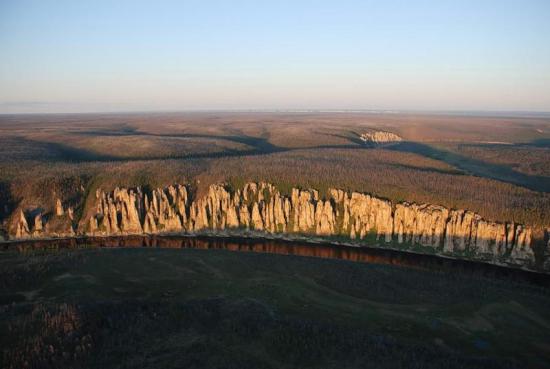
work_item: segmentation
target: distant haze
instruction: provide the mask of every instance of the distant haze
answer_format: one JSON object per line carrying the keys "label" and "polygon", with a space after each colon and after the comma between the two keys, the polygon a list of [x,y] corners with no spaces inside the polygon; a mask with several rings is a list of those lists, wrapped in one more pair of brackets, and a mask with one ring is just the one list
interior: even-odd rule
{"label": "distant haze", "polygon": [[126,1],[0,0],[0,113],[189,110],[300,109],[370,109],[504,111],[550,111],[550,1],[546,0],[334,1],[207,1]]}

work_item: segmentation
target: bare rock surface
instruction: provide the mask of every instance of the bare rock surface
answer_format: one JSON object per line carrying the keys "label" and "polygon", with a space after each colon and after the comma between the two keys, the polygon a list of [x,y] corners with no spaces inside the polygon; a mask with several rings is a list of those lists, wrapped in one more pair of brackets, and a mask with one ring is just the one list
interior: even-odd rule
{"label": "bare rock surface", "polygon": [[370,132],[367,132],[360,135],[360,139],[366,143],[366,144],[381,145],[394,143],[403,141],[403,139],[395,133],[383,131],[374,131]]}
{"label": "bare rock surface", "polygon": [[[283,194],[272,183],[246,183],[242,188],[233,189],[223,184],[212,184],[205,195],[194,199],[187,186],[179,184],[153,190],[145,193],[140,189],[116,188],[108,193],[98,188],[91,208],[85,210],[75,229],[73,211],[65,211],[61,202],[57,200],[54,214],[47,221],[41,213],[28,220],[22,208],[13,218],[9,234],[11,239],[70,236],[74,234],[96,236],[166,233],[192,233],[204,231],[221,231],[230,229],[247,231],[339,237],[353,243],[402,248],[422,247],[424,251],[518,265],[532,268],[536,264],[534,244],[543,244],[545,249],[540,254],[545,258],[537,264],[550,268],[550,264],[547,260],[550,252],[549,229],[541,229],[535,238],[533,226],[489,221],[470,211],[450,209],[432,204],[396,203],[367,194],[330,188],[323,197],[316,189],[291,188],[289,195]],[[33,228],[28,227],[32,219]],[[545,239],[536,241],[536,237]]]}

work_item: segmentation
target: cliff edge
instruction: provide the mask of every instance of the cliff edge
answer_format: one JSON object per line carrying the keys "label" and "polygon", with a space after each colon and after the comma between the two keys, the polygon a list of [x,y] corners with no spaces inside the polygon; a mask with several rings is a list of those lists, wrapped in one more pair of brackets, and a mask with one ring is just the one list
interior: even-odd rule
{"label": "cliff edge", "polygon": [[204,196],[193,198],[188,186],[179,184],[153,190],[147,193],[138,188],[131,189],[119,188],[109,192],[98,189],[78,221],[70,208],[65,209],[59,200],[49,218],[39,214],[29,217],[24,209],[18,209],[12,217],[8,235],[9,240],[54,237],[70,237],[76,235],[102,236],[151,233],[192,233],[208,230],[242,229],[268,233],[300,234],[342,239],[359,245],[365,244],[408,249],[420,249],[420,251],[489,261],[535,269],[550,270],[550,229],[536,228],[520,224],[489,221],[477,214],[466,210],[455,210],[432,204],[396,203],[367,194],[331,189],[322,197],[317,190],[293,188],[288,195],[282,194],[274,185],[267,183],[247,183],[241,188],[233,189],[223,184],[212,184]]}

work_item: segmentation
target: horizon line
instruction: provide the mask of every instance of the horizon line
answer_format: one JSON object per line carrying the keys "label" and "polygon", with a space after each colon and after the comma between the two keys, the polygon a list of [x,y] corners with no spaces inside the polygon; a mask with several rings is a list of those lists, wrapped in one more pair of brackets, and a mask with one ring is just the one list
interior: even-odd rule
{"label": "horizon line", "polygon": [[550,117],[550,111],[532,110],[482,110],[476,109],[472,110],[462,109],[455,110],[405,109],[327,109],[306,108],[302,109],[174,109],[130,110],[119,110],[68,112],[20,112],[6,113],[0,112],[0,116],[8,116],[71,115],[95,115],[154,114],[173,114],[196,113],[307,113],[336,113],[351,114],[356,113],[379,114],[422,114],[445,115],[498,116],[503,117],[507,116],[514,117]]}

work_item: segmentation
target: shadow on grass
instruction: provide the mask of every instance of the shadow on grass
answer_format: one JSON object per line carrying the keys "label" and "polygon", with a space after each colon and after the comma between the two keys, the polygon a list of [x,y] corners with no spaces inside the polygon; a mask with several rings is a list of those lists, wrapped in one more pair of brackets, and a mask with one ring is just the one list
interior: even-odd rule
{"label": "shadow on grass", "polygon": [[[246,145],[251,148],[244,150],[235,150],[227,149],[223,151],[180,155],[152,156],[140,156],[124,157],[100,154],[96,152],[84,149],[72,147],[61,143],[42,142],[27,140],[29,145],[42,145],[55,154],[54,159],[70,162],[85,162],[96,161],[105,162],[154,161],[172,159],[212,159],[226,157],[236,157],[262,155],[300,150],[346,149],[355,150],[369,150],[370,148],[362,144],[356,133],[349,131],[350,135],[326,134],[335,137],[346,139],[350,144],[332,145],[320,145],[312,147],[296,148],[287,148],[271,144],[268,138],[243,135],[227,135],[183,134],[159,134],[140,132],[133,129],[125,129],[117,131],[84,131],[76,133],[82,135],[113,136],[140,136],[208,139],[213,140],[223,140]],[[443,171],[435,169],[429,169],[429,171],[447,174],[460,174],[464,172],[481,177],[489,178],[516,185],[539,192],[550,192],[550,177],[529,175],[516,171],[508,166],[488,163],[483,161],[467,157],[448,151],[438,149],[425,144],[414,142],[402,142],[385,147],[385,149],[416,154],[444,162],[457,168],[457,171]],[[550,145],[549,140],[539,140],[531,144],[537,146]]]}
{"label": "shadow on grass", "polygon": [[489,178],[516,185],[532,190],[540,192],[550,192],[550,177],[528,175],[514,170],[508,166],[488,163],[483,161],[470,158],[448,151],[438,149],[425,144],[414,142],[404,142],[388,147],[388,149],[403,152],[415,153],[429,158],[442,161],[468,173],[476,176]]}
{"label": "shadow on grass", "polygon": [[454,175],[463,175],[467,174],[465,172],[458,169],[441,169],[430,167],[423,167],[410,165],[398,164],[391,164],[391,168],[392,167],[399,169],[402,169],[411,170],[429,173],[447,174]]}
{"label": "shadow on grass", "polygon": [[550,148],[550,138],[546,138],[542,139],[537,139],[533,141],[528,144],[523,145],[525,146],[532,146],[544,148]]}
{"label": "shadow on grass", "polygon": [[89,136],[136,136],[174,138],[194,138],[216,140],[224,140],[250,146],[254,148],[254,151],[261,152],[273,152],[284,151],[284,149],[270,143],[267,138],[258,137],[243,135],[216,135],[194,134],[181,133],[169,134],[162,134],[142,132],[136,130],[132,128],[129,128],[116,131],[99,131],[99,130],[75,132],[75,134]]}
{"label": "shadow on grass", "polygon": [[348,131],[349,135],[345,135],[330,133],[324,133],[318,132],[326,136],[334,137],[344,139],[355,145],[359,145],[359,147],[364,147],[365,142],[360,139],[360,134],[354,131]]}

